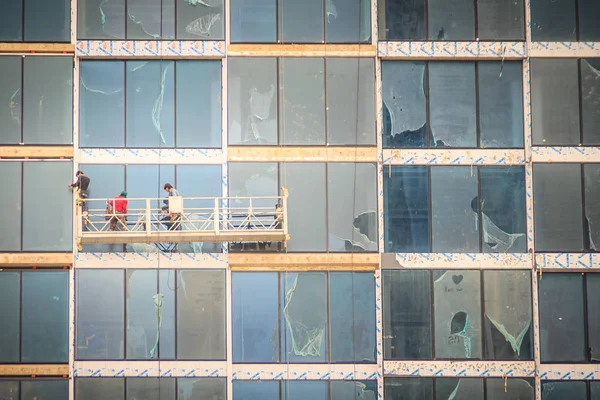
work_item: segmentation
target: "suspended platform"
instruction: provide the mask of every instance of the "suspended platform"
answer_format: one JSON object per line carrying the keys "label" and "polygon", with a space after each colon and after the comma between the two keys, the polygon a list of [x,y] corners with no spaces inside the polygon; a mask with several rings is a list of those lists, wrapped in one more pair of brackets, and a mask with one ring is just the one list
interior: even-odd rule
{"label": "suspended platform", "polygon": [[259,197],[182,197],[174,196],[162,199],[154,198],[135,198],[127,199],[127,213],[122,213],[119,202],[123,199],[94,199],[78,200],[77,213],[77,235],[78,245],[89,244],[176,243],[191,242],[282,242],[285,246],[289,240],[287,220],[287,193],[283,196]]}

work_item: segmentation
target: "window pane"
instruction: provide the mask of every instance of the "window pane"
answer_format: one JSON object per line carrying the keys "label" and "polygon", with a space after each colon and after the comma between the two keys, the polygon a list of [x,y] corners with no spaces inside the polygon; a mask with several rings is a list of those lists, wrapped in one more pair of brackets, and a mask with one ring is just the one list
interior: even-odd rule
{"label": "window pane", "polygon": [[224,36],[224,23],[225,19],[223,11],[224,0],[201,0],[197,1],[177,1],[176,6],[177,13],[176,17],[177,25],[177,40],[223,40]]}
{"label": "window pane", "polygon": [[68,311],[69,305],[68,272],[22,272],[22,279],[22,353],[22,362],[37,363],[68,363]]}
{"label": "window pane", "polygon": [[480,140],[480,147],[489,148],[512,148],[523,147],[523,102],[522,79],[522,64],[518,62],[508,62],[503,63],[493,62],[478,62],[479,106]]}
{"label": "window pane", "polygon": [[576,41],[576,11],[575,0],[532,0],[530,5],[531,9],[532,37],[532,41],[565,41],[567,42]]}
{"label": "window pane", "polygon": [[583,275],[574,273],[563,273],[559,274],[547,274],[539,282],[540,326],[541,362],[568,362],[585,361],[586,355],[584,340],[583,282]]}
{"label": "window pane", "polygon": [[176,122],[177,132],[176,143],[178,147],[194,147],[198,148],[221,147],[221,63],[217,61],[188,61],[184,60],[176,62],[176,90],[177,118]]}
{"label": "window pane", "polygon": [[425,0],[380,0],[379,5],[379,10],[380,40],[422,40],[426,39],[425,29],[426,25],[425,20]]}
{"label": "window pane", "polygon": [[330,380],[330,400],[375,400],[377,397],[377,381],[348,381]]}
{"label": "window pane", "polygon": [[429,378],[388,378],[384,380],[384,398],[396,400],[433,400],[434,396],[433,379]]}
{"label": "window pane", "polygon": [[21,195],[22,189],[22,162],[3,162],[0,164],[0,187],[5,188],[10,188],[10,190],[5,190],[3,194],[3,205],[0,209],[0,226],[5,228],[0,230],[0,251],[21,251],[21,236],[22,230],[21,226],[22,204],[22,199]]}
{"label": "window pane", "polygon": [[487,400],[534,400],[534,385],[533,380],[519,379],[514,378],[510,379],[496,378],[486,378],[486,396]]}
{"label": "window pane", "polygon": [[125,115],[125,76],[124,61],[81,61],[80,66],[80,100],[79,131],[81,147],[124,147]]}
{"label": "window pane", "polygon": [[600,382],[590,382],[590,400],[600,400]]}
{"label": "window pane", "polygon": [[591,361],[594,362],[600,361],[600,274],[589,273],[586,274],[587,292],[587,316],[588,332],[589,350]]}
{"label": "window pane", "polygon": [[[280,142],[285,145],[306,145],[325,144],[325,129],[324,58],[280,58],[280,105],[282,110]],[[293,2],[304,9],[305,3]]]}
{"label": "window pane", "polygon": [[78,39],[125,39],[125,27],[126,19],[125,0],[113,0],[109,2],[105,0],[78,0],[77,6],[78,12],[77,27],[78,25]]}
{"label": "window pane", "polygon": [[385,252],[429,252],[428,191],[428,172],[426,167],[413,167],[397,166],[384,169],[384,196]]}
{"label": "window pane", "polygon": [[[532,133],[534,145],[578,145],[580,141],[579,96],[577,65],[577,59],[532,59],[531,64],[531,75]],[[558,75],[562,79],[555,79]],[[557,3],[565,0],[556,0]]]}
{"label": "window pane", "polygon": [[[279,8],[279,41],[286,43],[320,43],[324,42],[324,13],[322,0],[305,0],[301,2],[294,0],[279,0],[278,4]],[[333,11],[332,3],[329,3],[325,11],[329,12]]]}
{"label": "window pane", "polygon": [[307,363],[324,362],[328,359],[327,292],[327,280],[326,273],[316,272],[307,272],[303,273],[281,273],[281,305],[282,309],[281,322],[281,328],[284,333],[282,337],[283,342],[281,346],[282,362],[302,362]]}
{"label": "window pane", "polygon": [[[0,362],[7,363],[15,363],[20,361],[19,347],[20,339],[20,311],[21,307],[20,296],[20,273],[16,272],[2,272],[0,275],[0,296],[3,305],[0,309],[0,318],[4,323],[4,328],[0,330]],[[6,389],[0,386],[0,394],[5,393]]]}
{"label": "window pane", "polygon": [[297,381],[287,380],[282,382],[282,393],[281,400],[303,400],[307,399],[318,400],[328,400],[328,382],[322,381]]}
{"label": "window pane", "polygon": [[133,400],[142,399],[145,400],[175,400],[176,396],[176,378],[145,378],[127,378],[127,387],[126,400]]}
{"label": "window pane", "polygon": [[426,124],[427,118],[425,62],[382,61],[382,68],[383,132],[383,146],[387,148],[426,147],[427,129]]}
{"label": "window pane", "polygon": [[581,59],[581,94],[582,104],[581,104],[583,140],[584,144],[600,144],[600,59]]}
{"label": "window pane", "polygon": [[370,31],[371,19],[370,11],[371,6],[369,0],[326,0],[326,15],[325,28],[326,30],[326,43],[351,43],[366,42],[370,41],[371,35]]}
{"label": "window pane", "polygon": [[279,361],[278,298],[278,273],[232,273],[232,300],[233,362],[242,362],[267,363]]}
{"label": "window pane", "polygon": [[65,183],[71,181],[72,171],[72,164],[68,162],[25,162],[23,166],[23,251],[70,251],[72,247],[72,227],[73,216],[72,195]]}
{"label": "window pane", "polygon": [[193,378],[179,378],[177,383],[178,391],[178,400],[203,400],[207,399],[216,400],[225,400],[226,396],[226,379],[212,378],[201,378],[197,379]]}
{"label": "window pane", "polygon": [[326,82],[327,102],[327,144],[332,145],[375,145],[375,109],[374,58],[327,58],[326,63],[327,78]]}
{"label": "window pane", "polygon": [[529,271],[484,271],[484,336],[486,353],[484,358],[496,360],[531,360],[533,355],[532,350],[531,324],[532,320],[531,275]]}
{"label": "window pane", "polygon": [[478,36],[479,40],[490,40],[494,41],[499,39],[508,40],[524,40],[524,7],[523,0],[477,0],[478,32]]}
{"label": "window pane", "polygon": [[378,221],[377,214],[377,174],[375,165],[367,163],[328,163],[327,170],[328,183],[327,187],[328,193],[328,210],[327,214],[329,235],[329,251],[377,251],[377,243],[378,239],[377,228]]}
{"label": "window pane", "polygon": [[69,396],[68,391],[68,381],[66,380],[47,381],[41,380],[36,381],[21,381],[21,400],[37,400],[41,399],[46,400],[68,400]]}
{"label": "window pane", "polygon": [[126,297],[127,301],[126,306],[126,340],[127,344],[126,353],[126,358],[132,360],[141,360],[145,359],[158,358],[158,336],[159,322],[157,318],[156,306],[160,310],[160,298],[157,292],[157,271],[151,270],[126,270]]}
{"label": "window pane", "polygon": [[5,42],[22,41],[23,0],[9,2],[3,5],[3,11],[0,15],[0,41]]}
{"label": "window pane", "polygon": [[255,380],[249,381],[237,380],[233,380],[233,400],[280,400],[280,386],[279,381],[267,381]]}
{"label": "window pane", "polygon": [[125,388],[124,389],[125,382],[124,378],[77,378],[75,381],[75,396],[76,400],[124,400]]}
{"label": "window pane", "polygon": [[484,400],[483,379],[475,378],[438,378],[435,380],[436,398],[445,399],[461,399]]}
{"label": "window pane", "polygon": [[[124,335],[124,270],[78,270],[76,277],[77,295],[76,299],[77,315],[77,359],[84,360],[114,360],[123,359],[124,353],[123,343]],[[89,397],[81,397],[87,400]]]}
{"label": "window pane", "polygon": [[183,270],[179,272],[177,307],[177,330],[178,334],[177,349],[177,357],[181,360],[225,360],[225,271],[216,271],[207,270],[203,271]]}
{"label": "window pane", "polygon": [[586,381],[576,381],[574,382],[542,382],[542,400],[561,400],[565,399],[574,400],[587,400],[587,396]]}
{"label": "window pane", "polygon": [[376,344],[375,329],[375,285],[373,273],[355,273],[343,272],[337,273],[331,272],[329,278],[329,314],[331,330],[331,362],[376,362],[375,351]]}
{"label": "window pane", "polygon": [[594,0],[579,0],[578,3],[579,29],[579,41],[585,42],[592,41],[600,41],[600,26],[598,22],[600,19],[600,9],[597,2]]}
{"label": "window pane", "polygon": [[459,359],[482,358],[481,343],[481,332],[480,271],[454,270],[452,271],[435,271],[434,277],[437,277],[433,283],[434,291],[435,335],[435,358],[440,359]]}
{"label": "window pane", "polygon": [[429,0],[428,7],[428,36],[429,40],[475,40],[475,26],[474,3],[472,0]]}
{"label": "window pane", "polygon": [[[0,127],[1,131],[0,140],[0,144],[19,144],[21,141],[21,128],[22,124],[21,111],[22,102],[21,73],[21,57],[12,57],[2,56],[0,59],[0,70],[3,72],[0,75],[0,97],[5,106],[0,108]],[[0,14],[0,39],[2,36],[2,30],[3,24]],[[6,7],[12,7],[10,4],[8,5],[3,5],[3,15],[6,11]]]}
{"label": "window pane", "polygon": [[174,63],[170,61],[127,61],[126,66],[126,88],[127,94],[126,108],[127,112],[126,121],[126,147],[147,147],[154,148],[166,146],[173,147],[174,140]]}
{"label": "window pane", "polygon": [[476,147],[476,111],[475,78],[475,63],[447,62],[435,62],[429,64],[429,74],[430,84],[429,88],[430,102],[431,135],[430,142],[430,147],[460,147],[465,148]]}
{"label": "window pane", "polygon": [[600,251],[600,219],[600,164],[585,164],[584,167],[585,210],[584,231],[584,249],[587,251]]}
{"label": "window pane", "polygon": [[24,0],[24,41],[33,42],[70,42],[70,28],[71,2],[68,0],[54,0],[38,1]]}
{"label": "window pane", "polygon": [[131,40],[139,39],[137,40],[152,39],[157,40],[161,38],[168,39],[174,39],[174,0],[127,0],[127,10],[128,14],[127,23],[127,38]]}
{"label": "window pane", "polygon": [[[432,228],[432,252],[479,253],[479,235],[477,229],[477,213],[478,209],[476,200],[478,191],[477,183],[478,177],[477,172],[469,167],[458,167],[445,166],[443,167],[431,167],[431,196]],[[475,201],[475,206],[473,209],[473,201]]]}
{"label": "window pane", "polygon": [[383,287],[384,349],[384,359],[389,360],[416,359],[431,359],[432,355],[431,332],[431,304],[430,275],[429,271],[407,270],[405,271],[383,271]]}
{"label": "window pane", "polygon": [[29,144],[72,144],[72,110],[73,106],[72,89],[73,59],[69,57],[25,57],[23,73],[24,77],[23,114],[23,142]]}
{"label": "window pane", "polygon": [[277,58],[230,58],[228,62],[228,130],[229,144],[233,145],[240,144],[278,144],[277,95]]}
{"label": "window pane", "polygon": [[276,42],[276,26],[277,22],[276,9],[276,0],[230,0],[230,17],[231,43],[241,43]]}
{"label": "window pane", "polygon": [[163,295],[162,318],[162,325],[160,329],[160,333],[159,354],[161,359],[173,359],[176,357],[175,346],[176,337],[175,324],[175,299],[177,287],[175,284],[177,277],[177,270],[161,270],[159,273],[159,293]]}
{"label": "window pane", "polygon": [[[282,186],[288,189],[289,193],[288,206],[288,215],[289,233],[294,239],[288,243],[288,251],[326,251],[327,246],[326,225],[326,198],[325,163],[281,163]],[[311,187],[310,191],[305,189]],[[310,214],[305,212],[311,210]]]}
{"label": "window pane", "polygon": [[19,381],[0,381],[0,395],[9,400],[19,400]]}
{"label": "window pane", "polygon": [[534,188],[535,228],[535,238],[536,250],[541,252],[562,251],[581,252],[583,248],[583,243],[581,177],[581,170],[580,165],[570,164],[534,164],[533,169]]}
{"label": "window pane", "polygon": [[525,172],[523,167],[516,166],[510,167],[482,166],[480,170],[480,190],[481,200],[479,204],[481,211],[482,242],[483,252],[490,253],[525,252],[527,248],[526,227],[525,182]]}

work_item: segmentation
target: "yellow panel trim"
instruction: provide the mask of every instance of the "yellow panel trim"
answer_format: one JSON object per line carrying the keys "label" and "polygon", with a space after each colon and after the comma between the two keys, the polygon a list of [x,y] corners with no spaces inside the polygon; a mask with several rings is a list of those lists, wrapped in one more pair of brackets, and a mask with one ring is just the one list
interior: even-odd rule
{"label": "yellow panel trim", "polygon": [[354,162],[377,162],[377,147],[311,147],[289,146],[282,147],[278,146],[229,146],[227,150],[228,161],[304,161],[325,162],[329,161]]}
{"label": "yellow panel trim", "polygon": [[233,271],[375,271],[379,265],[379,254],[367,254],[363,253],[345,254],[323,254],[305,253],[283,254],[263,254],[229,253],[229,265]]}
{"label": "yellow panel trim", "polygon": [[0,375],[5,376],[30,376],[34,375],[39,376],[69,376],[69,364],[51,364],[35,365],[37,364],[26,365],[20,364],[22,365],[0,365]]}
{"label": "yellow panel trim", "polygon": [[16,158],[21,159],[32,158],[36,159],[43,158],[54,158],[58,159],[63,158],[73,158],[74,152],[73,146],[0,146],[0,158]]}
{"label": "yellow panel trim", "polygon": [[61,44],[63,43],[0,43],[0,52],[8,52],[23,53],[28,52],[51,53],[74,53],[75,49],[75,45],[67,43]]}
{"label": "yellow panel trim", "polygon": [[227,56],[262,57],[375,57],[377,52],[375,45],[367,44],[362,45],[352,44],[264,44],[250,45],[234,44],[227,47]]}
{"label": "yellow panel trim", "polygon": [[0,253],[0,266],[5,267],[30,267],[34,266],[37,267],[63,267],[72,265],[73,259],[72,253]]}

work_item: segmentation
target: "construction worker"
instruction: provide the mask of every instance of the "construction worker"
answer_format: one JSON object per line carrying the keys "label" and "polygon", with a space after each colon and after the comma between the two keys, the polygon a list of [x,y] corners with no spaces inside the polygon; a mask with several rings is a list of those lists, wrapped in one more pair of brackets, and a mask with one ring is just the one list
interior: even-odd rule
{"label": "construction worker", "polygon": [[[164,223],[168,230],[179,230],[180,226],[179,222],[181,219],[181,214],[172,214],[169,209],[168,202],[168,198],[162,201],[165,205],[162,208],[163,213],[165,216],[161,219]],[[180,196],[179,192],[169,183],[166,183],[163,188],[167,192],[169,197],[174,196]]]}
{"label": "construction worker", "polygon": [[79,188],[79,202],[82,206],[82,211],[87,211],[86,199],[87,199],[89,194],[88,189],[89,191],[90,178],[84,175],[83,171],[79,170],[76,173],[77,180],[74,183],[67,185],[71,188]]}
{"label": "construction worker", "polygon": [[110,219],[110,230],[113,231],[117,230],[117,224],[118,226],[118,230],[127,230],[127,205],[128,207],[127,192],[123,191],[113,200],[109,200],[107,208],[107,214],[111,214],[113,215]]}

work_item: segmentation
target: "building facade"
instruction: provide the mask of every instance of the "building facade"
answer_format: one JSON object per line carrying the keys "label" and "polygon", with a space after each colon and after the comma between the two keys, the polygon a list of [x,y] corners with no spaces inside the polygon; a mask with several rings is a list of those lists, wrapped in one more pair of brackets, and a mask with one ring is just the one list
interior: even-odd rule
{"label": "building facade", "polygon": [[[0,334],[0,398],[14,400],[253,399],[441,399],[600,400],[600,257],[595,243],[600,243],[600,9],[596,0],[118,0],[21,0],[3,6],[0,25],[0,174],[5,200],[0,216],[0,279],[5,327]],[[226,198],[226,208],[247,207],[241,197],[276,197],[288,192],[286,221],[290,237],[286,246],[242,240],[217,243],[182,242],[175,246],[140,242],[85,243],[81,241],[81,207],[69,186],[79,169],[90,178],[90,207],[127,191],[131,215],[141,200],[164,198],[163,184],[170,183],[185,197]]]}

